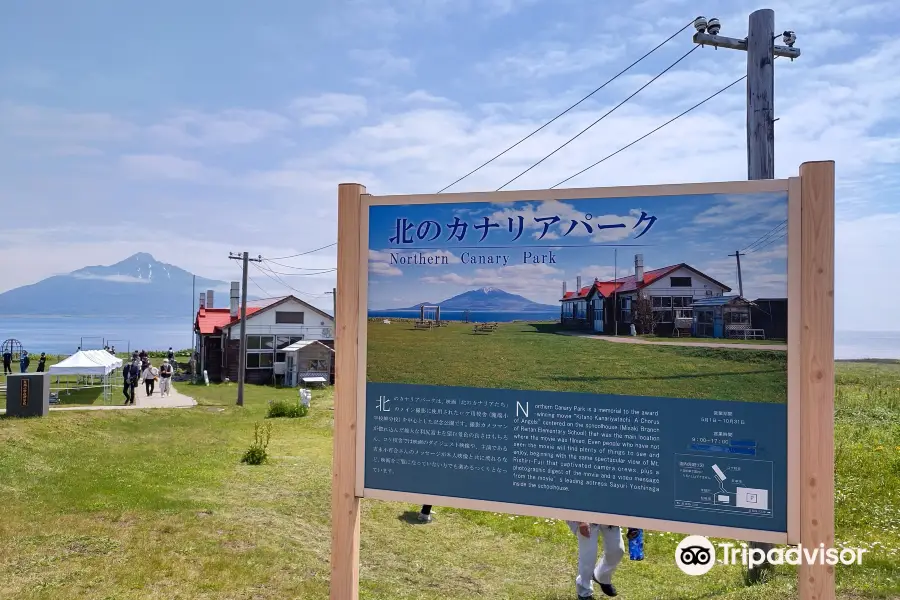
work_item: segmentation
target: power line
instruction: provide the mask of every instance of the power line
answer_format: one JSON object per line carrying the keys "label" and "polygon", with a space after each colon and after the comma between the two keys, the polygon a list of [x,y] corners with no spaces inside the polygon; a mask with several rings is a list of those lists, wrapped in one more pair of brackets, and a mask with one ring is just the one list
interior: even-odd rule
{"label": "power line", "polygon": [[648,57],[693,24],[696,19],[692,19],[687,24],[618,73],[575,103],[518,141],[479,166],[443,188],[437,192],[439,194],[467,178],[529,139],[542,130],[593,96],[621,76]]}
{"label": "power line", "polygon": [[508,185],[539,165],[572,142],[593,127],[661,77],[699,48],[701,46],[695,46],[683,55],[661,72],[599,118],[572,137],[564,143],[538,161],[498,188],[496,191],[500,191]]}
{"label": "power line", "polygon": [[777,237],[772,239],[768,242],[762,245],[757,247],[749,252],[747,253],[754,253],[764,249],[769,246],[785,238],[787,234],[786,230],[784,233]]}
{"label": "power line", "polygon": [[283,268],[287,268],[295,270],[310,271],[317,271],[325,268],[312,268],[298,267],[277,262],[274,260],[263,258],[264,262],[273,264]]}
{"label": "power line", "polygon": [[316,298],[325,297],[322,295],[316,295],[301,291],[288,284],[275,272],[263,267],[254,262],[254,266],[270,279],[283,286],[303,296],[306,296],[310,298]]}
{"label": "power line", "polygon": [[322,269],[315,272],[305,273],[287,273],[276,271],[270,268],[267,268],[268,271],[274,274],[293,277],[300,276],[315,276],[334,272],[338,269],[334,268]]}
{"label": "power line", "polygon": [[552,186],[550,189],[554,189],[563,184],[595,167],[609,159],[649,137],[660,130],[716,97],[740,82],[746,79],[746,74],[681,113],[640,137],[612,153],[606,156],[578,172]]}
{"label": "power line", "polygon": [[761,243],[766,241],[769,238],[776,233],[780,232],[781,229],[787,225],[787,219],[785,219],[765,234],[741,250],[743,252],[751,249]]}
{"label": "power line", "polygon": [[288,256],[276,257],[268,259],[269,261],[278,260],[282,260],[292,258],[309,254],[332,247],[337,245],[337,242],[335,242],[322,247]]}

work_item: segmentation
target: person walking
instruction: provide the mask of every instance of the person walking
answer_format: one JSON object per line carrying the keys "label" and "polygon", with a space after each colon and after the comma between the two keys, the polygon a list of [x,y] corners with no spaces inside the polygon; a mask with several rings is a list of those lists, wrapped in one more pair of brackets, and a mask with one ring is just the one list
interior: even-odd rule
{"label": "person walking", "polygon": [[[578,574],[575,581],[578,598],[584,600],[593,598],[593,583],[596,582],[605,596],[613,597],[619,595],[612,583],[612,576],[625,554],[625,549],[620,527],[572,521],[567,521],[568,526],[578,540]],[[598,564],[597,562],[598,547],[602,537],[603,553]]]}
{"label": "person walking", "polygon": [[37,372],[44,372],[45,370],[46,362],[47,358],[45,353],[43,352],[42,352],[39,358],[39,360],[37,368]]}
{"label": "person walking", "polygon": [[125,397],[125,405],[134,405],[135,399],[135,388],[137,387],[140,376],[140,362],[136,357],[130,364],[126,364],[123,370],[123,393]]}
{"label": "person walking", "polygon": [[171,379],[173,371],[173,368],[168,359],[164,359],[159,370],[160,384],[160,395],[165,397],[169,396],[171,389]]}
{"label": "person walking", "polygon": [[12,355],[11,351],[7,350],[3,352],[3,374],[5,375],[12,374],[11,361],[12,363]]}
{"label": "person walking", "polygon": [[159,375],[159,370],[148,361],[141,374],[145,385],[146,395],[148,397],[152,396],[155,386],[156,379]]}
{"label": "person walking", "polygon": [[21,373],[26,373],[30,363],[30,358],[27,351],[23,350],[20,361],[20,367]]}

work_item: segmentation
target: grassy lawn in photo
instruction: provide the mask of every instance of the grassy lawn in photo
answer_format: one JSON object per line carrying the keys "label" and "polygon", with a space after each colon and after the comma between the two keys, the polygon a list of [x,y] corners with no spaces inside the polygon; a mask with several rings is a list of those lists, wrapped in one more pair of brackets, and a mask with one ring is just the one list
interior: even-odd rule
{"label": "grassy lawn in photo", "polygon": [[[247,386],[244,408],[235,407],[236,385],[182,385],[180,389],[201,404],[192,409],[76,412],[56,412],[43,419],[0,419],[0,494],[5,500],[0,525],[0,600],[148,599],[152,600],[327,599],[329,576],[331,454],[333,420],[331,389],[314,391],[310,415],[297,419],[274,419],[268,463],[253,467],[240,464],[240,457],[252,440],[254,425],[264,420],[268,400],[297,400],[297,390]],[[569,600],[574,598],[575,541],[563,522],[435,507],[435,522],[426,526],[410,524],[417,506],[363,500],[360,598],[372,600],[468,600],[475,598],[530,600]],[[900,365],[839,364],[836,401],[837,439],[837,543],[869,549],[861,566],[836,567],[840,600],[900,598]],[[674,548],[683,536],[646,531],[646,560],[635,563],[625,559],[615,578],[622,596],[631,600],[667,599],[796,600],[796,573],[793,567],[778,567],[771,582],[744,588],[741,568],[718,566],[702,578],[685,576],[673,565]]]}
{"label": "grassy lawn in photo", "polygon": [[472,324],[454,323],[435,329],[414,329],[410,322],[393,322],[389,324],[373,320],[368,322],[367,375],[369,381],[417,384],[577,392],[785,403],[787,393],[786,353],[779,351],[664,346],[612,343],[599,340],[555,334],[556,326],[550,323],[503,323],[492,333],[474,333]]}

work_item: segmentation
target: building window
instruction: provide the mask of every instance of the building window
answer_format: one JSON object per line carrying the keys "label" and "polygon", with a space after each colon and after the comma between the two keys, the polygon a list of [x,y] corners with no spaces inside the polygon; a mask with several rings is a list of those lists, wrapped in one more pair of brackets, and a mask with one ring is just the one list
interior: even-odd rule
{"label": "building window", "polygon": [[749,313],[744,311],[730,311],[726,313],[726,322],[730,324],[749,324]]}
{"label": "building window", "polygon": [[278,335],[276,337],[275,348],[279,350],[283,349],[292,344],[303,340],[305,336],[298,336]]}
{"label": "building window", "polygon": [[316,372],[325,371],[328,369],[327,362],[325,359],[310,359],[307,363],[307,371],[311,371]]}
{"label": "building window", "polygon": [[692,287],[691,277],[670,277],[670,287]]}
{"label": "building window", "polygon": [[713,324],[713,310],[697,310],[697,322],[701,324]]}
{"label": "building window", "polygon": [[271,335],[248,335],[246,338],[247,343],[246,364],[247,369],[268,369],[273,367],[274,359],[275,336]]}
{"label": "building window", "polygon": [[275,320],[276,324],[304,324],[304,312],[286,311],[275,311]]}

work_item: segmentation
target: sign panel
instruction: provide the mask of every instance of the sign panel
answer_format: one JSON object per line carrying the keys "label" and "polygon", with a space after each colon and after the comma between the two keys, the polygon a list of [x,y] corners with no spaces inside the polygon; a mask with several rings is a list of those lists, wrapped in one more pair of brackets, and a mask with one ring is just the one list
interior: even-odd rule
{"label": "sign panel", "polygon": [[366,384],[360,395],[361,486],[365,495],[414,500],[435,496],[450,505],[532,514],[552,513],[563,519],[590,513],[596,521],[642,525],[670,523],[673,531],[688,530],[691,524],[765,533],[771,541],[788,532],[792,444],[788,377],[787,304],[792,283],[787,265],[800,240],[790,235],[788,181],[770,181],[698,186],[667,186],[602,198],[602,190],[551,190],[514,198],[510,193],[469,195],[454,203],[441,196],[363,197],[363,248],[368,250],[367,284],[362,289],[368,316],[364,357]]}

